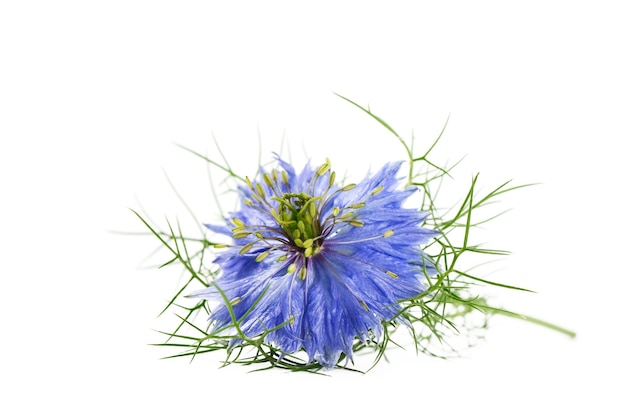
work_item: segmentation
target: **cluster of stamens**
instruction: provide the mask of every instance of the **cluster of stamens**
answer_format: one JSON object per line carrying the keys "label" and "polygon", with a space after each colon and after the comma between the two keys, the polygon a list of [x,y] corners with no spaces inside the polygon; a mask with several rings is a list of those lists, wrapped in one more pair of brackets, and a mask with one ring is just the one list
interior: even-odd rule
{"label": "cluster of stamens", "polygon": [[[263,173],[262,178],[265,186],[260,182],[253,183],[246,176],[246,182],[250,190],[250,198],[246,198],[242,201],[246,206],[253,208],[272,219],[278,226],[270,226],[263,224],[246,223],[240,219],[233,218],[232,238],[238,239],[250,237],[255,239],[242,247],[238,253],[245,255],[254,254],[256,262],[263,262],[273,251],[281,251],[285,253],[277,258],[277,262],[285,262],[288,273],[298,272],[298,277],[303,281],[306,277],[309,259],[322,251],[325,239],[336,231],[337,224],[346,223],[354,227],[364,227],[364,223],[358,219],[357,210],[365,206],[366,202],[359,202],[346,207],[334,207],[323,219],[322,214],[329,208],[328,203],[339,193],[349,191],[355,188],[355,183],[339,187],[335,186],[335,172],[330,169],[328,158],[315,172],[305,192],[292,192],[287,171],[274,169],[269,173]],[[369,196],[375,195],[383,190],[382,186],[375,189]],[[381,237],[391,237],[393,230],[387,230]],[[327,183],[319,189],[316,187],[322,178]],[[384,272],[393,277],[398,277],[393,272]]]}

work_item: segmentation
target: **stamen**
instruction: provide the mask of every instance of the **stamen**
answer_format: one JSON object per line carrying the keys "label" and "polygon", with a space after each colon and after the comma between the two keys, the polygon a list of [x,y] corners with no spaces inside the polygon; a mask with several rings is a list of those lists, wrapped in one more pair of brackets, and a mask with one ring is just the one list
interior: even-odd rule
{"label": "stamen", "polygon": [[244,254],[248,252],[254,245],[257,242],[255,242],[247,244],[240,249],[239,253],[243,255]]}
{"label": "stamen", "polygon": [[364,202],[358,202],[360,203],[356,203],[348,207],[348,208],[353,209],[358,209],[363,207],[367,204]]}
{"label": "stamen", "polygon": [[383,238],[387,238],[392,236],[393,234],[394,236],[394,230],[388,230],[383,234]]}
{"label": "stamen", "polygon": [[329,189],[333,185],[335,181],[336,175],[334,171],[332,171],[329,178]]}
{"label": "stamen", "polygon": [[264,175],[263,173],[263,178],[268,187],[274,190],[274,185],[270,177],[266,172]]}
{"label": "stamen", "polygon": [[280,221],[280,218],[276,210],[272,207],[270,210],[270,212],[272,216],[277,222]]}
{"label": "stamen", "polygon": [[238,304],[242,301],[242,298],[240,297],[235,297],[230,301],[230,305],[233,306],[237,305]]}
{"label": "stamen", "polygon": [[354,215],[354,212],[350,212],[352,211],[348,212],[339,217],[338,216],[338,220],[344,220]]}
{"label": "stamen", "polygon": [[399,276],[395,273],[387,270],[388,271],[385,271],[386,274],[395,279],[399,278],[397,277]]}
{"label": "stamen", "polygon": [[380,186],[376,188],[372,191],[371,196],[374,196],[380,193],[384,188],[384,186]]}
{"label": "stamen", "polygon": [[270,253],[271,248],[259,254],[256,258],[256,262],[260,262],[267,258]]}
{"label": "stamen", "polygon": [[347,222],[349,223],[349,224],[355,227],[361,228],[364,227],[364,223],[360,221],[356,220],[351,220]]}
{"label": "stamen", "polygon": [[340,191],[345,192],[345,191],[349,191],[355,188],[356,188],[356,184],[349,184],[340,189]]}
{"label": "stamen", "polygon": [[321,165],[316,172],[316,175],[321,176],[325,174],[330,168],[330,166],[328,163],[324,163],[326,164]]}
{"label": "stamen", "polygon": [[301,265],[300,270],[298,276],[300,280],[305,280],[306,278],[307,270],[306,272],[306,267],[303,263],[303,265]]}
{"label": "stamen", "polygon": [[375,236],[359,239],[355,239],[347,241],[340,241],[330,240],[326,241],[327,245],[343,245],[360,243],[364,242],[378,239],[383,238],[385,238],[385,234],[387,234],[390,232],[394,233],[391,229],[384,234],[379,236]]}
{"label": "stamen", "polygon": [[265,192],[261,184],[260,183],[256,183],[256,187],[257,193],[258,193],[260,197],[264,198],[266,197]]}

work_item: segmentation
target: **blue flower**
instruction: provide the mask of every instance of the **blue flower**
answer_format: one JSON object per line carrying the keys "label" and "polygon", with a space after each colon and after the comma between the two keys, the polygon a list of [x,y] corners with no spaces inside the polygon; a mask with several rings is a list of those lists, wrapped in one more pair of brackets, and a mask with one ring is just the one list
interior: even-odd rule
{"label": "blue flower", "polygon": [[215,330],[232,324],[230,312],[223,302],[223,295],[227,298],[236,319],[241,319],[240,330],[249,338],[266,333],[265,341],[288,355],[303,350],[307,353],[310,363],[316,362],[327,368],[334,368],[343,353],[350,361],[355,340],[364,342],[380,339],[384,322],[400,319],[401,301],[418,295],[426,290],[426,276],[435,272],[435,268],[420,247],[438,233],[421,226],[428,213],[401,206],[416,189],[399,189],[398,172],[401,162],[387,164],[378,173],[368,176],[359,184],[339,185],[328,161],[315,169],[308,165],[298,174],[290,164],[278,158],[278,167],[269,171],[263,171],[255,181],[246,178],[247,185],[239,189],[242,200],[239,211],[231,213],[225,226],[208,225],[209,229],[232,237],[232,244],[218,254],[215,261],[222,271],[213,286],[192,295],[199,298],[222,301],[209,316]]}

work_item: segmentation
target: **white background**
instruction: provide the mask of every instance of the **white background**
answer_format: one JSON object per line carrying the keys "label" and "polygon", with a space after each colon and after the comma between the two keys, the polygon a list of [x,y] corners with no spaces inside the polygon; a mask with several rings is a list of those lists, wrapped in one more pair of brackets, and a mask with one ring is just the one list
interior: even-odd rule
{"label": "white background", "polygon": [[[623,412],[624,349],[622,296],[624,288],[621,142],[625,139],[626,81],[624,12],[616,1],[274,2],[174,2],[156,1],[58,2],[5,1],[0,6],[0,208],[2,224],[0,242],[0,350],[3,412],[192,412],[224,409],[262,413],[345,408],[355,412],[400,409],[411,412],[494,412]],[[398,351],[367,375],[332,372],[331,378],[276,372],[250,374],[236,367],[218,369],[218,357],[160,361],[166,350],[146,346],[159,338],[151,329],[163,329],[156,315],[177,284],[177,273],[137,270],[142,260],[155,246],[153,239],[116,236],[109,230],[143,230],[129,210],[142,204],[156,220],[184,215],[162,173],[166,170],[202,220],[215,219],[203,162],[172,145],[176,142],[205,153],[211,151],[213,134],[240,174],[253,174],[260,132],[265,160],[285,136],[295,154],[303,146],[315,161],[330,156],[336,169],[358,178],[369,167],[403,157],[402,148],[377,123],[333,95],[334,91],[368,105],[407,138],[413,132],[420,144],[432,141],[450,112],[450,123],[436,157],[444,162],[468,154],[456,180],[464,185],[479,170],[486,186],[512,178],[515,183],[543,182],[504,199],[501,207],[514,209],[489,228],[488,246],[513,250],[515,255],[497,264],[494,278],[536,290],[538,294],[504,294],[498,299],[506,306],[562,325],[579,333],[576,340],[516,320],[495,319],[486,340],[459,359],[444,361]]]}

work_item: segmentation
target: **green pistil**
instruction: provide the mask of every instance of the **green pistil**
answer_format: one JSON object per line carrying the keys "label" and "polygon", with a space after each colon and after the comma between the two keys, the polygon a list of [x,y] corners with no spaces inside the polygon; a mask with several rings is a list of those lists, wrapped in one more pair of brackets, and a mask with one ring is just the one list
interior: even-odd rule
{"label": "green pistil", "polygon": [[280,197],[271,197],[279,203],[278,209],[274,215],[283,230],[290,241],[304,253],[306,258],[318,253],[321,245],[320,228],[317,205],[322,197],[313,197],[305,193],[287,193]]}

